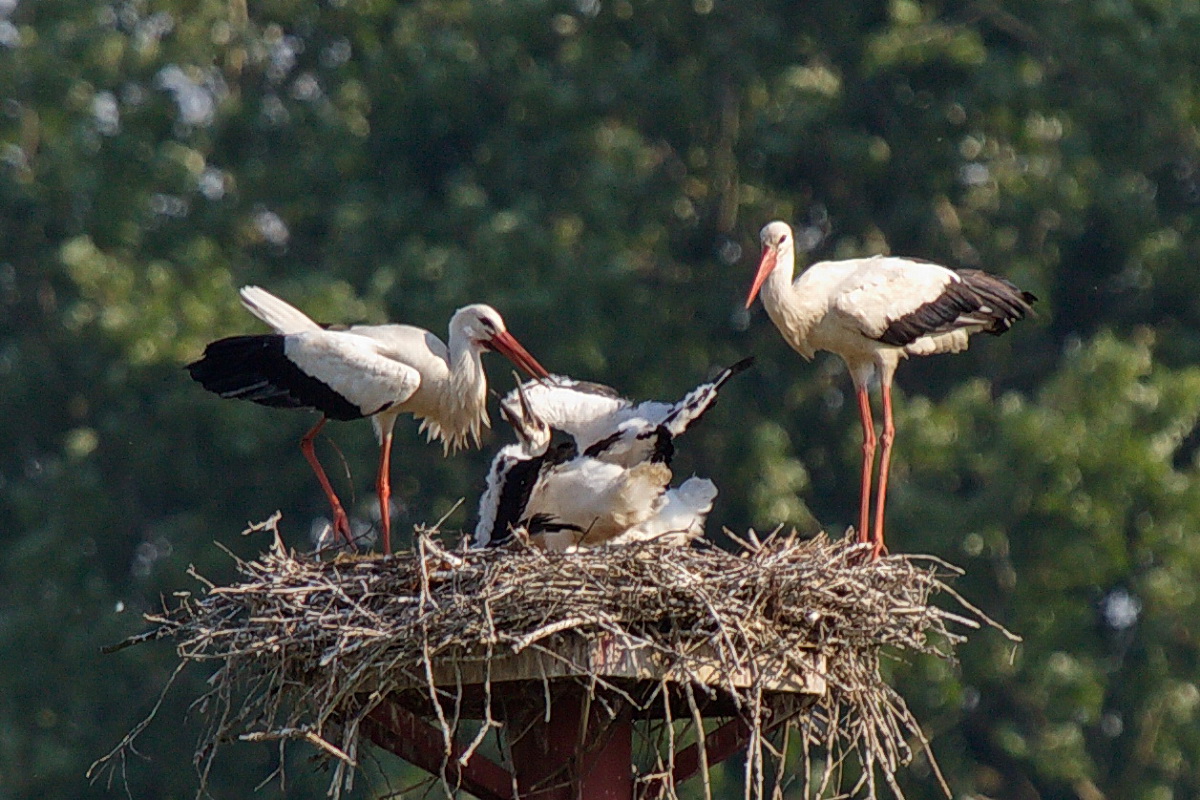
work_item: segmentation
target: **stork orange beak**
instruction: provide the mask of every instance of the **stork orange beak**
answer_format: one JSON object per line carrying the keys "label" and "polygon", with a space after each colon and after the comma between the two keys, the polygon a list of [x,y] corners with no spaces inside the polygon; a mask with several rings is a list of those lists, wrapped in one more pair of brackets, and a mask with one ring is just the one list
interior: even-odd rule
{"label": "stork orange beak", "polygon": [[760,290],[767,277],[772,271],[776,265],[777,250],[769,246],[764,246],[762,255],[758,270],[745,304],[745,308],[749,309]]}
{"label": "stork orange beak", "polygon": [[548,372],[508,331],[502,331],[493,336],[487,345],[506,356],[519,368],[523,370],[532,377],[540,379],[550,377]]}

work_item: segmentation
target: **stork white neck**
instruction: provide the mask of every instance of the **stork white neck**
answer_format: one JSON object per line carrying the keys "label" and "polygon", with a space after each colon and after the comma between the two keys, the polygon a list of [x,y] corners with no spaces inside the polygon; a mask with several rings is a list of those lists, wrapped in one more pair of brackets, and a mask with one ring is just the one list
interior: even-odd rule
{"label": "stork white neck", "polygon": [[464,327],[452,323],[449,331],[447,371],[431,386],[438,398],[436,415],[431,414],[422,419],[421,430],[428,429],[430,438],[441,439],[447,453],[472,444],[478,446],[483,428],[491,426],[486,407],[487,385],[481,358],[484,345],[471,337]]}
{"label": "stork white neck", "polygon": [[811,332],[826,311],[826,298],[818,293],[805,293],[802,273],[801,279],[794,282],[795,264],[793,237],[790,228],[783,223],[773,223],[772,227],[780,226],[785,230],[775,242],[764,244],[764,259],[773,257],[774,265],[761,286],[761,299],[767,314],[778,329],[785,332],[785,338],[794,349],[806,358],[811,359],[816,350],[808,344]]}

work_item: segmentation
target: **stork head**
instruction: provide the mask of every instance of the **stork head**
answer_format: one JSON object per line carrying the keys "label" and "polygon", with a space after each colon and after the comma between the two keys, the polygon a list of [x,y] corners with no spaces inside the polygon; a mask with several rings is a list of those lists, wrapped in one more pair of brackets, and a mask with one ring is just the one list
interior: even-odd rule
{"label": "stork head", "polygon": [[552,436],[552,428],[533,409],[524,390],[524,386],[518,381],[515,398],[511,392],[500,404],[501,416],[511,425],[529,455],[534,456],[545,452],[549,446]]}
{"label": "stork head", "polygon": [[511,360],[516,366],[535,378],[545,378],[550,374],[507,330],[503,318],[494,308],[484,304],[472,304],[459,309],[450,320],[451,338],[457,335],[465,337],[473,347],[483,350],[494,350],[501,353]]}
{"label": "stork head", "polygon": [[792,229],[787,223],[780,221],[774,221],[763,227],[760,233],[760,239],[762,246],[762,253],[756,276],[746,301],[746,309],[750,307],[766,279],[777,266],[780,251],[791,252],[792,242]]}

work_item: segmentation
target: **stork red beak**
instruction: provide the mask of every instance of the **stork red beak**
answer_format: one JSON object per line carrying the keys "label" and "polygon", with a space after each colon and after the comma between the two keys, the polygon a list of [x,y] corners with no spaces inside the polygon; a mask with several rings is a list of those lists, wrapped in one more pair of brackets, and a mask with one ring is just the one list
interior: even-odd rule
{"label": "stork red beak", "polygon": [[776,265],[777,250],[769,246],[764,246],[762,255],[758,270],[745,304],[746,309],[749,309],[767,277],[772,271]]}
{"label": "stork red beak", "polygon": [[508,331],[502,331],[493,336],[487,345],[509,358],[514,364],[532,377],[540,379],[550,377],[548,372]]}

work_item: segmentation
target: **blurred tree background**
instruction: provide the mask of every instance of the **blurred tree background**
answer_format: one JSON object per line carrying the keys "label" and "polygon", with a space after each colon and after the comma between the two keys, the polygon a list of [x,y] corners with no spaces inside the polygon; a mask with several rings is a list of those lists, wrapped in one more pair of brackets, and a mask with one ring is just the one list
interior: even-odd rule
{"label": "blurred tree background", "polygon": [[[1200,474],[1200,237],[1200,6],[1190,0],[974,0],[418,0],[0,0],[0,537],[0,798],[114,797],[180,798],[195,794],[191,752],[202,722],[186,712],[206,676],[186,672],[140,743],[145,755],[111,786],[86,784],[82,772],[151,709],[175,662],[167,644],[100,656],[97,648],[143,628],[140,616],[175,591],[196,589],[187,565],[218,581],[232,572],[214,540],[248,556],[268,544],[237,531],[281,508],[289,543],[304,549],[326,505],[296,445],[311,419],[208,396],[180,370],[213,337],[262,329],[237,303],[237,286],[260,283],[325,321],[408,321],[442,334],[455,307],[480,300],[499,307],[515,334],[552,370],[612,384],[637,397],[672,397],[749,352],[759,361],[681,449],[680,472],[711,476],[722,490],[709,526],[842,530],[856,512],[858,429],[847,376],[833,357],[806,364],[785,346],[760,309],[742,311],[764,222],[788,219],[809,259],[889,252],[999,272],[1042,297],[1038,317],[963,353],[903,367],[889,538],[895,550],[935,553],[966,568],[959,590],[1027,640],[1016,649],[989,631],[973,635],[960,664],[898,663],[894,671],[960,798],[1164,800],[1200,796]],[[399,431],[395,473],[402,525],[449,516],[447,530],[469,528],[488,452],[444,458],[409,423]],[[365,519],[375,450],[367,423],[327,428],[349,465],[334,480]],[[267,745],[233,744],[210,777],[216,798],[244,797],[279,761]],[[293,748],[287,789],[262,788],[262,796],[321,797],[327,780]],[[912,798],[940,796],[920,763],[905,774]],[[397,787],[378,776],[357,790],[369,798]],[[508,364],[488,364],[495,385],[509,385]]]}

